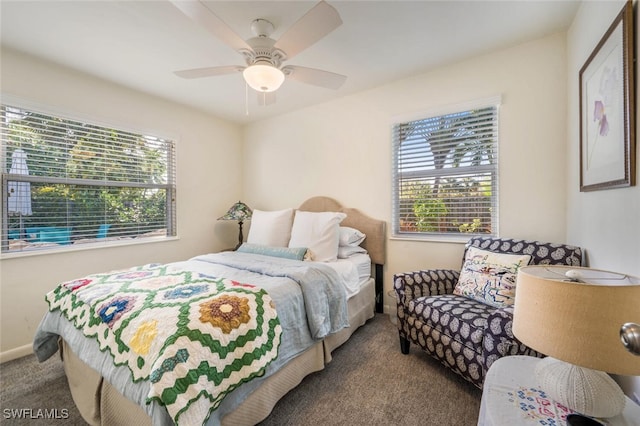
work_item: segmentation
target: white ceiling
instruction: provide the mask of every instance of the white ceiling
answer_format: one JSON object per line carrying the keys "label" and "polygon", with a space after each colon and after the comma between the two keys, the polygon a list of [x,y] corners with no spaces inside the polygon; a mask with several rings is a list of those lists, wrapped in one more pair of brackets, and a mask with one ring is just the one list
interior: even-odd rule
{"label": "white ceiling", "polygon": [[[151,94],[200,109],[229,120],[244,123],[272,116],[377,86],[496,49],[504,48],[566,29],[571,23],[579,5],[578,0],[522,1],[346,1],[328,0],[341,15],[343,25],[286,63],[323,69],[348,76],[346,83],[337,92],[288,80],[278,91],[276,104],[265,107],[258,107],[255,92],[249,93],[248,116],[245,111],[245,85],[240,73],[194,80],[181,79],[173,74],[175,70],[232,64],[245,65],[242,57],[198,25],[192,22],[168,1],[60,1],[56,0],[34,1],[0,0],[1,40],[3,45]],[[269,19],[277,27],[271,37],[277,40],[282,33],[314,5],[315,1],[209,1],[205,4],[244,39],[251,38],[250,23],[257,18]]]}

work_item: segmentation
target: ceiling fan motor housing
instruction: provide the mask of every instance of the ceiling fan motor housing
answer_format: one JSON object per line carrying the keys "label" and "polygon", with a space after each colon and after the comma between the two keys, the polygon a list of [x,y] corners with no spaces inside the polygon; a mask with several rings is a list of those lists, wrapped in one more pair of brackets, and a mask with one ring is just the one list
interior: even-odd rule
{"label": "ceiling fan motor housing", "polygon": [[251,29],[256,37],[246,40],[247,44],[252,47],[252,51],[247,49],[241,49],[240,52],[243,55],[248,66],[259,64],[270,65],[280,69],[281,64],[286,58],[286,54],[280,50],[274,47],[276,41],[269,37],[275,29],[273,25],[270,21],[260,18],[254,20],[251,25]]}
{"label": "ceiling fan motor housing", "polygon": [[283,52],[278,49],[274,48],[275,40],[267,37],[254,37],[246,41],[252,47],[252,51],[248,50],[242,50],[239,52],[243,55],[248,66],[253,65],[258,63],[269,64],[277,68],[279,68],[286,57]]}

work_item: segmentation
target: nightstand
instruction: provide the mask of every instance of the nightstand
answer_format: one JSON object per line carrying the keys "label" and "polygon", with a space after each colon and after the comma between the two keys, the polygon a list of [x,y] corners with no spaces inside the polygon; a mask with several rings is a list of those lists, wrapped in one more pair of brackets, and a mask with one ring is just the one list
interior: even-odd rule
{"label": "nightstand", "polygon": [[[506,356],[493,363],[485,377],[478,426],[543,425],[551,425],[566,426],[566,416],[574,411],[550,399],[536,382],[534,373],[536,365],[541,359],[527,356]],[[624,412],[616,417],[599,420],[604,424],[609,425],[632,426],[640,426],[640,407],[627,397]]]}

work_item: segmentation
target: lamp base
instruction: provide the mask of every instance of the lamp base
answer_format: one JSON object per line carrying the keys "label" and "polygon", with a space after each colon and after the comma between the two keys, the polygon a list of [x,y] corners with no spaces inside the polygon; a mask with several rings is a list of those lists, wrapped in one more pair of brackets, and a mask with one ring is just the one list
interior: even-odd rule
{"label": "lamp base", "polygon": [[577,366],[548,356],[537,364],[535,372],[539,384],[552,399],[579,413],[592,417],[606,418],[616,416],[624,411],[625,401],[625,396],[618,384],[606,373]]}
{"label": "lamp base", "polygon": [[566,416],[566,421],[569,426],[604,426],[604,424],[590,417],[585,416],[578,414],[573,413]]}
{"label": "lamp base", "polygon": [[239,232],[238,243],[235,248],[234,250],[237,250],[243,243],[243,239],[244,239],[242,230],[243,222],[244,221],[240,220],[238,222],[239,228]]}

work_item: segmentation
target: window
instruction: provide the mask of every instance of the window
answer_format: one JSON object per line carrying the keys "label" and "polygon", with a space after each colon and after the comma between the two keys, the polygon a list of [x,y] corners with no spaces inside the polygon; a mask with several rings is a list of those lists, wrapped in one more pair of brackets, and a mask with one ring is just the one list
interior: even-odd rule
{"label": "window", "polygon": [[87,243],[104,243],[113,241],[132,240],[150,236],[175,236],[175,151],[173,142],[159,138],[71,120],[13,106],[0,105],[2,176],[2,253],[11,253],[44,248],[52,249]]}
{"label": "window", "polygon": [[448,114],[399,123],[393,126],[393,234],[397,237],[416,237],[421,238],[438,237],[461,238],[478,234],[497,235],[498,178],[497,173],[497,102],[490,105]]}

